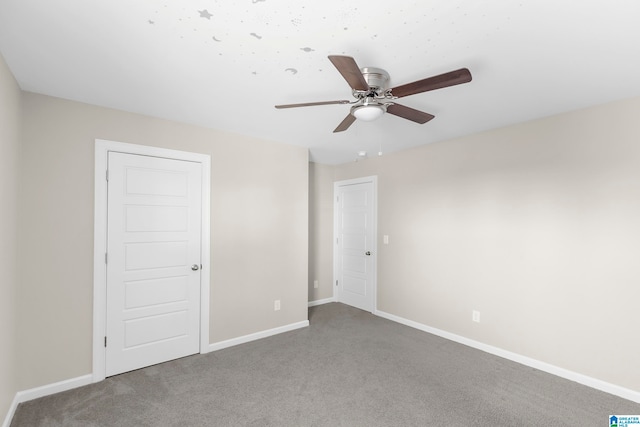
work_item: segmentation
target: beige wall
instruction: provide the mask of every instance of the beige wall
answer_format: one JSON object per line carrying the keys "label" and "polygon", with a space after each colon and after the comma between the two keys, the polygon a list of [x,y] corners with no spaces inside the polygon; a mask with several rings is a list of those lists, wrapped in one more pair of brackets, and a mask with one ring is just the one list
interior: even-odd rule
{"label": "beige wall", "polygon": [[[640,267],[640,97],[402,152],[386,156],[336,167],[335,180],[371,175],[379,176],[378,309],[414,321],[640,392],[640,371],[637,358],[640,353]],[[471,322],[472,309],[481,312],[481,323]],[[389,246],[381,243],[384,234],[390,235]]]}
{"label": "beige wall", "polygon": [[1,54],[0,56],[0,211],[0,344],[0,403],[0,422],[5,416],[17,391],[14,373],[16,361],[15,344],[16,307],[18,282],[17,257],[17,234],[18,222],[17,207],[18,185],[20,91]]}
{"label": "beige wall", "polygon": [[[308,278],[309,288],[308,295],[309,301],[317,301],[333,297],[333,215],[333,186],[334,166],[310,163],[309,168],[309,267]],[[314,281],[318,281],[318,288],[314,288]]]}
{"label": "beige wall", "polygon": [[[307,320],[308,212],[308,153],[304,148],[269,142],[173,122],[28,93],[23,95],[22,160],[21,166],[19,267],[21,274],[19,308],[17,387],[21,390],[92,373],[92,294],[94,171],[94,142],[95,138],[202,153],[211,155],[211,296],[210,343]],[[273,311],[274,299],[281,299],[282,311]]]}

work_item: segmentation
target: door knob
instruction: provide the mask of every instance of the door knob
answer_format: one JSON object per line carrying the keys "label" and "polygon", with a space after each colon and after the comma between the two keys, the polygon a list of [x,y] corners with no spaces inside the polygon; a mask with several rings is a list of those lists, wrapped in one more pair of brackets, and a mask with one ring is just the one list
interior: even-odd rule
{"label": "door knob", "polygon": [[193,264],[191,267],[192,270],[195,271],[199,270],[199,266],[197,264]]}
{"label": "door knob", "polygon": [[366,251],[365,254],[365,255],[370,256],[371,254],[371,252],[370,251]]}

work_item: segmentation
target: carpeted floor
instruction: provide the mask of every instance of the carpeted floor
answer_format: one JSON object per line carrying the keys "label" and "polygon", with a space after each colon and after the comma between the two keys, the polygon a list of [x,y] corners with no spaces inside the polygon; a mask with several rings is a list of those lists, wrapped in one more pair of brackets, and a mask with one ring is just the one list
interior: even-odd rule
{"label": "carpeted floor", "polygon": [[640,405],[369,314],[342,304],[333,303],[309,309],[310,327],[208,354],[192,356],[109,378],[102,382],[20,404],[13,419],[11,427],[58,426],[413,426],[608,426],[609,414],[640,414]]}

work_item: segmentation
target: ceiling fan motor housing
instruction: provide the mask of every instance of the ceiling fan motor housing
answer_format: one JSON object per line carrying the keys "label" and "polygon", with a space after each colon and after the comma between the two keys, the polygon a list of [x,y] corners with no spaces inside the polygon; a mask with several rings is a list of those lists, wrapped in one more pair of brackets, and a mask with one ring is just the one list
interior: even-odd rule
{"label": "ceiling fan motor housing", "polygon": [[370,88],[370,92],[373,91],[378,96],[383,95],[388,88],[390,78],[388,73],[384,70],[379,68],[369,67],[365,67],[360,69],[365,80]]}

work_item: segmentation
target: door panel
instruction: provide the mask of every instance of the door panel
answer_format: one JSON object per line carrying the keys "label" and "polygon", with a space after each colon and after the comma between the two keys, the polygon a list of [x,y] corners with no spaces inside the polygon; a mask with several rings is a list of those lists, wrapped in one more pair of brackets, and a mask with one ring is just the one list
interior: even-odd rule
{"label": "door panel", "polygon": [[[189,256],[189,241],[182,241],[180,242],[160,242],[138,243],[124,243],[125,257],[125,269],[128,273],[137,270],[155,270],[163,268],[180,267],[186,266]],[[144,274],[153,274],[153,272],[147,272]]]}
{"label": "door panel", "polygon": [[147,280],[129,281],[124,283],[125,287],[125,309],[129,310],[132,309],[152,306],[161,304],[165,304],[179,302],[187,300],[188,280],[188,276],[182,276],[178,277],[172,277]]}
{"label": "door panel", "polygon": [[366,251],[367,245],[367,236],[364,234],[351,234],[343,233],[342,240],[343,238],[342,248],[346,250],[361,251]]}
{"label": "door panel", "polygon": [[[199,163],[138,155],[109,152],[107,264],[107,323],[106,376],[113,375],[199,352],[200,305],[201,195],[201,167]],[[199,269],[192,270],[194,263]]]}
{"label": "door panel", "polygon": [[188,314],[186,310],[182,310],[177,312],[157,314],[159,315],[127,320],[124,322],[125,336],[125,350],[140,346],[147,344],[156,343],[166,340],[183,337],[188,335]]}
{"label": "door panel", "polygon": [[363,298],[367,298],[367,285],[366,280],[352,275],[348,276],[343,277],[344,283],[343,287],[345,292],[352,298],[358,296]]}
{"label": "door panel", "polygon": [[188,207],[164,206],[126,206],[126,231],[129,232],[172,232],[183,232],[187,231],[188,221]]}
{"label": "door panel", "polygon": [[167,170],[156,170],[145,168],[138,169],[132,168],[126,171],[126,194],[146,196],[152,195],[170,197],[186,197],[188,192],[188,174],[184,172]]}
{"label": "door panel", "polygon": [[360,273],[365,274],[367,270],[367,261],[361,256],[343,255],[343,270],[350,271],[356,273]]}

